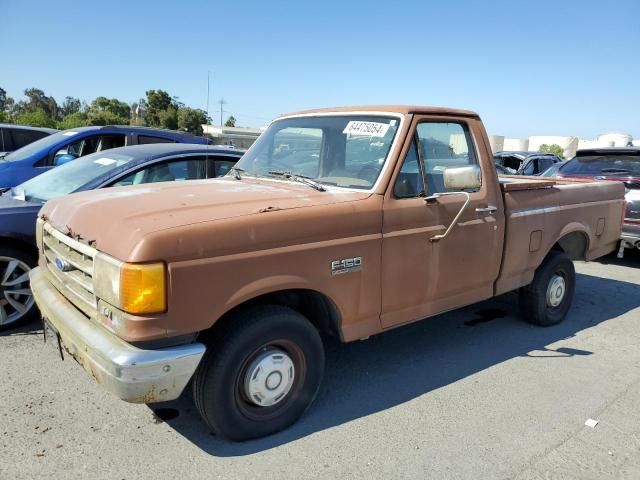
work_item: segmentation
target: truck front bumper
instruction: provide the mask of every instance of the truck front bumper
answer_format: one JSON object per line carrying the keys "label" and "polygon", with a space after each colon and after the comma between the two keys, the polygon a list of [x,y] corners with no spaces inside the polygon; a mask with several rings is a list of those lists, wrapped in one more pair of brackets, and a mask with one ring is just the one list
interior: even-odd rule
{"label": "truck front bumper", "polygon": [[151,350],[141,349],[127,343],[87,317],[75,308],[48,280],[45,273],[38,267],[31,271],[30,278],[33,295],[45,321],[59,337],[63,347],[98,383],[124,401],[135,403],[150,403],[171,400],[179,396],[191,378],[204,354],[206,348],[201,342],[173,347]]}

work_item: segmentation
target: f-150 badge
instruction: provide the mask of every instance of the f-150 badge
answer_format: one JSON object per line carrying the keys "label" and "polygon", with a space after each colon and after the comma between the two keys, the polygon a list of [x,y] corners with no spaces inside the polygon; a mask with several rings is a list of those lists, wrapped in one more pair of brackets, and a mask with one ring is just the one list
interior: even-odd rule
{"label": "f-150 badge", "polygon": [[357,256],[359,257],[347,258],[348,259],[335,260],[331,262],[331,274],[336,275],[358,271],[361,269],[362,261],[361,257]]}

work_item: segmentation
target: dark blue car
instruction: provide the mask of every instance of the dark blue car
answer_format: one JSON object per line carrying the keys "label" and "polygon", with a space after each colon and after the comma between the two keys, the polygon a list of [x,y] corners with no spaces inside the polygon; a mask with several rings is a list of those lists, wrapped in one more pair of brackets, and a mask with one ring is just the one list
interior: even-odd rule
{"label": "dark blue car", "polygon": [[71,193],[107,187],[134,185],[146,183],[207,179],[225,175],[242,155],[243,151],[220,146],[211,146],[188,144],[157,144],[118,148],[89,155],[44,173],[7,191],[0,196],[0,329],[11,327],[38,317],[29,286],[28,272],[37,264],[37,251],[35,235],[35,224],[38,211],[47,200]]}
{"label": "dark blue car", "polygon": [[126,126],[94,126],[75,128],[53,134],[29,144],[15,151],[0,157],[0,189],[15,186],[46,171],[80,157],[96,152],[104,151],[113,148],[140,144],[161,143],[177,143],[208,144],[212,143],[210,139],[184,132],[144,127]]}

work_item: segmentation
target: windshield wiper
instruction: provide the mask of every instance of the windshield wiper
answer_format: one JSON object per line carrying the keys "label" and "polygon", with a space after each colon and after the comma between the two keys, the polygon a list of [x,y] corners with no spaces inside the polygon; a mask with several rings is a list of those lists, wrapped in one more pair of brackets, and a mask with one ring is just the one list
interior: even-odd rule
{"label": "windshield wiper", "polygon": [[305,184],[319,191],[326,191],[325,187],[319,183],[306,176],[286,171],[269,171],[268,173],[271,175],[278,176],[301,183]]}

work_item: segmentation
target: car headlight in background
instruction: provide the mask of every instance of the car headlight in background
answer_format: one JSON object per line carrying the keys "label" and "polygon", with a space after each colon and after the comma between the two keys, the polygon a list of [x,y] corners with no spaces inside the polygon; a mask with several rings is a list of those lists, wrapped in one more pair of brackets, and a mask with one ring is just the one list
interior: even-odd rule
{"label": "car headlight in background", "polygon": [[166,311],[166,268],[163,262],[140,264],[125,263],[104,254],[98,252],[94,259],[94,273],[93,278],[95,294],[101,299],[113,305],[130,314],[143,314],[160,313]]}

